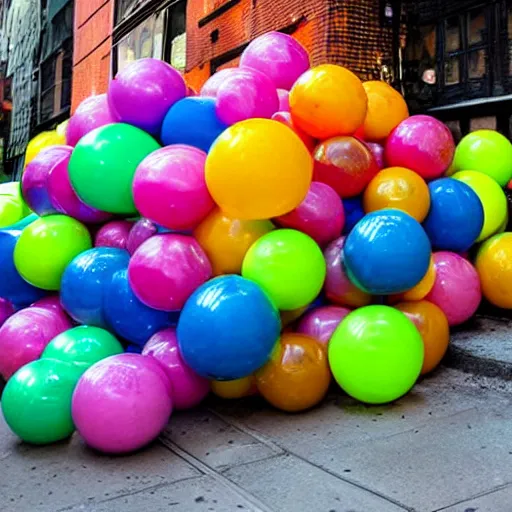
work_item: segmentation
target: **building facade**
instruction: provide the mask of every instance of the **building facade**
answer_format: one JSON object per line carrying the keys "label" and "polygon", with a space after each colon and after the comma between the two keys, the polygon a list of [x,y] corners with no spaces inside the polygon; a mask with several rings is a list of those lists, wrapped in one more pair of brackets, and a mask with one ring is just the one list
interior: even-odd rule
{"label": "building facade", "polygon": [[73,43],[73,20],[74,16],[72,0],[1,0],[0,5],[0,103],[1,110],[0,125],[3,153],[2,161],[4,174],[11,178],[19,175],[23,166],[24,155],[27,143],[34,134],[54,126],[69,116],[71,105],[71,86]]}

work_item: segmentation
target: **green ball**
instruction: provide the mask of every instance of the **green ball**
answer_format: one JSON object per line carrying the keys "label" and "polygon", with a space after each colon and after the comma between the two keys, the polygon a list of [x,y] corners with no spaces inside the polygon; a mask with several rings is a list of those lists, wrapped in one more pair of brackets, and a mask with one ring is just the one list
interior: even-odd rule
{"label": "green ball", "polygon": [[340,387],[349,395],[363,402],[374,404],[382,404],[398,399],[412,388],[420,374],[424,356],[424,346],[421,335],[413,323],[401,312],[391,307],[379,305],[372,305],[355,310],[344,319],[334,333],[329,343],[328,356],[332,372]]}
{"label": "green ball", "polygon": [[326,263],[321,250],[317,243],[310,237],[298,231],[290,229],[280,229],[266,234],[260,238],[251,246],[244,259],[242,267],[242,276],[257,283],[267,293],[278,309],[287,311],[301,308],[312,302],[319,294],[323,286],[326,274]]}
{"label": "green ball", "polygon": [[136,213],[132,190],[132,185],[136,169],[142,160],[151,153],[161,147],[149,134],[131,125],[120,123],[116,123],[97,128],[86,135],[78,142],[72,154],[69,164],[69,176],[74,189],[78,195],[87,205],[106,212],[121,214],[131,214]]}
{"label": "green ball", "polygon": [[34,286],[47,290],[59,290],[63,273],[68,264],[77,256],[92,247],[91,235],[85,225],[74,219],[65,215],[52,215],[40,218],[24,228],[16,244],[14,252],[14,264],[20,275],[28,282]]}
{"label": "green ball", "polygon": [[76,365],[84,372],[92,365],[110,356],[123,353],[123,348],[119,341],[110,333],[102,328],[91,326],[79,326],[64,332],[55,337],[46,347],[41,357],[58,360]]}
{"label": "green ball", "polygon": [[17,371],[9,380],[3,392],[1,403],[3,414],[6,422],[13,432],[24,441],[33,444],[46,444],[55,442],[69,437],[75,431],[71,411],[72,396],[76,385],[80,377],[80,371],[74,366],[64,362],[50,359],[39,359],[28,364]]}
{"label": "green ball", "polygon": [[501,187],[505,187],[512,178],[512,144],[507,138],[498,132],[491,130],[478,130],[467,135],[461,140],[456,149],[453,163],[451,167],[454,171],[477,171],[486,174],[495,180]]}

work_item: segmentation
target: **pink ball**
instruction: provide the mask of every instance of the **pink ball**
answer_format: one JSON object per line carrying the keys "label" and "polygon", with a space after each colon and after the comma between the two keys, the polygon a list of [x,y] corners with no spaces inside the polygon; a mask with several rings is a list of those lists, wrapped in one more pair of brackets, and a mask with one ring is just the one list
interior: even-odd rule
{"label": "pink ball", "polygon": [[303,202],[293,211],[276,219],[277,223],[283,227],[299,230],[313,238],[318,244],[322,246],[340,236],[343,228],[345,219],[343,206],[341,200],[334,190],[328,185],[318,182],[312,182],[307,195]]}
{"label": "pink ball", "polygon": [[373,142],[365,142],[366,146],[370,149],[370,151],[374,157],[380,170],[384,169],[386,166],[384,158],[384,147],[380,144]]}
{"label": "pink ball", "polygon": [[451,133],[447,126],[440,121],[430,116],[424,115],[415,115],[404,120],[393,130],[387,139],[385,147],[385,159],[389,167],[397,166],[405,167],[415,171],[425,179],[434,179],[443,175],[450,165],[454,156],[455,144]]}
{"label": "pink ball", "polygon": [[127,241],[131,230],[133,226],[133,222],[121,220],[119,221],[112,221],[107,223],[98,230],[95,236],[95,247],[109,247],[121,249],[127,249]]}
{"label": "pink ball", "polygon": [[66,132],[66,141],[68,145],[75,146],[81,138],[93,130],[99,127],[118,122],[118,118],[112,112],[109,107],[106,93],[100,95],[92,96],[82,101],[69,121]]}
{"label": "pink ball", "polygon": [[183,78],[179,72],[164,61],[151,58],[144,58],[133,62],[120,72],[110,83],[108,93],[108,101],[111,109],[121,122],[130,124],[142,129],[153,135],[159,134],[162,123],[167,113],[174,103],[187,96],[187,87]]}
{"label": "pink ball", "polygon": [[6,299],[2,298],[0,298],[0,328],[5,322],[5,321],[15,313],[15,311],[14,307],[12,303]]}
{"label": "pink ball", "polygon": [[272,117],[272,119],[286,125],[287,126],[296,133],[303,142],[309,151],[312,152],[316,148],[317,142],[314,138],[310,136],[305,132],[295,125],[294,124],[290,112],[285,112],[281,111],[275,113]]}
{"label": "pink ball", "polygon": [[276,88],[290,90],[298,78],[309,69],[310,65],[309,56],[306,50],[299,42],[289,35],[279,32],[272,31],[265,34],[252,41],[242,54],[239,66],[254,68],[266,74],[273,82]]}
{"label": "pink ball", "polygon": [[463,323],[471,318],[477,310],[482,298],[480,281],[477,271],[470,262],[456,253],[446,251],[442,251],[433,254],[436,276],[433,288],[425,299],[437,305],[445,314],[450,326],[455,326]]}
{"label": "pink ball", "polygon": [[212,276],[212,267],[204,251],[193,237],[174,234],[163,234],[154,236],[142,244],[133,255],[129,263],[128,274],[130,284],[136,296],[145,304],[154,309],[165,311],[177,311],[182,309],[186,301],[194,291]]}
{"label": "pink ball", "polygon": [[55,145],[44,149],[27,165],[23,173],[21,183],[22,193],[25,200],[29,207],[37,214],[41,216],[59,213],[52,201],[48,187],[48,182],[50,174],[55,167],[63,165],[66,169],[73,149],[69,146],[59,145]]}
{"label": "pink ball", "polygon": [[183,145],[171,145],[153,152],[140,163],[136,171],[133,184],[134,201],[137,209],[143,216],[168,229],[181,230],[190,230],[197,226],[215,206],[214,202],[207,188],[205,177],[205,169],[206,153],[194,147]]}
{"label": "pink ball", "polygon": [[48,174],[47,182],[48,195],[53,206],[57,212],[65,214],[85,223],[99,223],[107,221],[111,215],[86,205],[77,195],[71,185],[68,170],[68,166],[72,151],[72,147],[68,147],[68,155],[55,164]]}
{"label": "pink ball", "polygon": [[305,315],[298,325],[297,332],[313,337],[324,345],[327,346],[334,332],[340,323],[352,310],[343,307],[329,306],[324,306],[313,310]]}
{"label": "pink ball", "polygon": [[126,247],[131,256],[137,249],[140,245],[153,236],[157,234],[158,228],[153,222],[148,219],[142,218],[134,224],[130,231],[127,242]]}
{"label": "pink ball", "polygon": [[51,311],[56,317],[56,321],[59,321],[61,323],[61,327],[63,331],[69,329],[68,325],[72,324],[72,321],[63,308],[60,301],[60,297],[57,295],[52,295],[42,298],[34,303],[29,307],[36,307],[41,309],[45,309]]}
{"label": "pink ball", "polygon": [[324,257],[326,261],[327,271],[324,287],[324,291],[328,299],[332,302],[341,306],[356,307],[361,307],[370,304],[372,300],[372,296],[358,289],[349,279],[345,271],[343,263],[343,249],[346,238],[347,237],[343,236],[330,243],[324,252]]}
{"label": "pink ball", "polygon": [[176,333],[176,329],[174,327],[159,332],[152,336],[143,349],[142,355],[154,357],[163,367],[171,383],[173,400],[175,407],[180,410],[193,408],[199,404],[207,395],[209,391],[209,381],[199,376],[185,364],[180,353]]}
{"label": "pink ball", "polygon": [[279,100],[279,107],[278,111],[281,112],[290,112],[289,97],[289,91],[282,89],[277,89],[278,96]]}
{"label": "pink ball", "polygon": [[166,425],[172,412],[173,406],[171,385],[163,369],[154,359],[135,354],[126,353],[109,357],[95,364],[85,372],[79,381],[74,392],[72,402],[72,417],[78,431],[88,445],[95,449],[107,453],[126,453],[140,449],[155,439]]}
{"label": "pink ball", "polygon": [[216,112],[219,120],[225,124],[230,125],[251,118],[270,118],[278,110],[279,102],[276,88],[268,77],[259,71],[248,68],[236,68],[224,79],[217,92]]}
{"label": "pink ball", "polygon": [[231,75],[237,68],[227,68],[219,71],[214,74],[205,82],[200,91],[200,96],[207,97],[216,97],[219,88],[227,77]]}
{"label": "pink ball", "polygon": [[6,380],[24,365],[39,358],[47,345],[55,336],[73,327],[70,321],[63,321],[59,314],[51,310],[37,307],[30,307],[17,312],[7,319],[0,329],[0,375]]}

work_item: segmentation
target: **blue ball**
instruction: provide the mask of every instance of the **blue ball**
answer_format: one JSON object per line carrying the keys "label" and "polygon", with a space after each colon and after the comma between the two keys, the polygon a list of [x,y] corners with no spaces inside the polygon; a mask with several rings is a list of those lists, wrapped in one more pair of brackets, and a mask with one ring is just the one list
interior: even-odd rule
{"label": "blue ball", "polygon": [[345,222],[343,232],[343,234],[348,234],[354,227],[365,215],[361,197],[355,197],[353,198],[342,199],[342,203],[344,208],[345,216]]}
{"label": "blue ball", "polygon": [[447,250],[457,252],[465,252],[474,244],[482,229],[484,221],[484,213],[482,204],[478,196],[467,184],[453,178],[441,178],[428,184],[431,200],[430,210],[423,224],[425,230],[434,248],[440,250]]}
{"label": "blue ball", "polygon": [[215,139],[228,127],[218,119],[215,108],[216,102],[214,98],[192,97],[187,97],[175,103],[168,112],[164,120],[161,133],[161,140],[165,145],[178,144],[186,144],[208,152]]}
{"label": "blue ball", "polygon": [[18,272],[14,264],[13,254],[15,246],[21,234],[21,230],[0,230],[0,267],[1,271],[0,288],[0,297],[10,301],[17,309],[25,307],[45,296],[47,294],[44,290],[34,287],[23,279]]}
{"label": "blue ball", "polygon": [[86,251],[74,258],[64,271],[61,283],[61,304],[70,316],[79,323],[104,328],[108,327],[104,314],[104,294],[107,286],[116,271],[127,268],[129,260],[129,255],[127,251],[121,249],[105,247],[98,247]]}
{"label": "blue ball", "polygon": [[280,335],[281,324],[278,310],[258,285],[253,282],[236,275],[226,275],[214,279],[204,284],[194,292],[185,305],[178,322],[177,333],[180,350],[185,362],[197,373],[206,378],[218,380],[232,380],[248,376],[266,363]]}
{"label": "blue ball", "polygon": [[117,271],[106,286],[104,298],[104,315],[109,326],[117,335],[135,345],[142,346],[157,332],[176,324],[179,313],[171,313],[155,310],[142,303],[134,294],[129,284],[127,269]]}
{"label": "blue ball", "polygon": [[143,347],[138,345],[128,344],[125,349],[125,353],[131,353],[140,354],[142,353]]}
{"label": "blue ball", "polygon": [[347,237],[344,247],[344,265],[349,277],[353,283],[365,292],[375,295],[383,295],[399,293],[409,290],[421,281],[428,269],[431,255],[431,248],[429,240],[422,226],[413,218],[404,212],[393,209],[384,209],[367,214],[354,228]]}

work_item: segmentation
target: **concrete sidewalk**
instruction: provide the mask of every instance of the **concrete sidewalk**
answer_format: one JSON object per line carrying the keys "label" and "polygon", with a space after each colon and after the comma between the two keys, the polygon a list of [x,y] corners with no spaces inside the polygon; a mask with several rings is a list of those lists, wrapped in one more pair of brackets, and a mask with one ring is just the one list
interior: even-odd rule
{"label": "concrete sidewalk", "polygon": [[212,400],[199,410],[175,415],[158,443],[137,454],[116,458],[99,455],[85,447],[76,436],[68,443],[39,448],[20,444],[1,421],[0,426],[0,505],[2,512],[90,511],[103,512],[177,511],[182,512],[208,511],[217,512],[256,511],[299,512],[395,512],[407,510],[425,512],[510,512],[512,508],[512,404],[509,383],[473,377],[448,369],[443,369],[420,383],[410,395],[386,407],[366,407],[338,394],[331,395],[323,405],[307,413],[290,415],[273,410],[257,399],[232,403]]}

